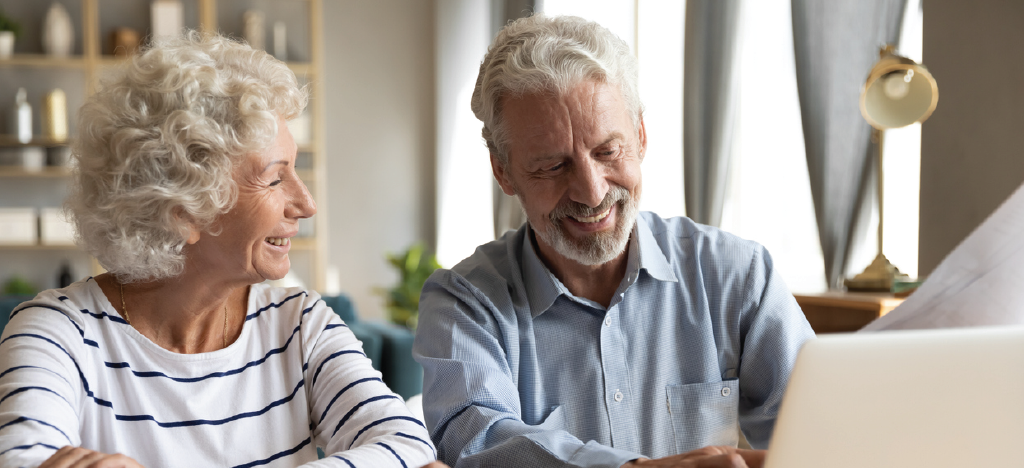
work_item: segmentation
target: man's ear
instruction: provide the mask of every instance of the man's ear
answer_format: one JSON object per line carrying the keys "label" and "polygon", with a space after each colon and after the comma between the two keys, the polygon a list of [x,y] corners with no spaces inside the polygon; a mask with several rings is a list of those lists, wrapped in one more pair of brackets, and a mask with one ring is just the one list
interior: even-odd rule
{"label": "man's ear", "polygon": [[641,114],[639,123],[638,136],[640,149],[639,147],[639,157],[641,161],[642,161],[646,153],[647,145],[647,139],[645,127],[642,114]]}
{"label": "man's ear", "polygon": [[515,196],[516,194],[515,190],[508,173],[506,172],[507,167],[501,163],[495,154],[491,153],[490,159],[493,175],[504,193],[510,196]]}

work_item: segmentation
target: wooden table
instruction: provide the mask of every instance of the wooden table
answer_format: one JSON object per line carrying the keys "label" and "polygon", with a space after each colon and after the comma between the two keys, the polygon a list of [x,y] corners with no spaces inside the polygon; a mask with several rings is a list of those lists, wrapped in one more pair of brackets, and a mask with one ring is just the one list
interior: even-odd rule
{"label": "wooden table", "polygon": [[902,303],[904,299],[895,297],[892,293],[880,293],[830,291],[821,293],[794,295],[812,328],[818,334],[856,331],[873,320],[889,312]]}

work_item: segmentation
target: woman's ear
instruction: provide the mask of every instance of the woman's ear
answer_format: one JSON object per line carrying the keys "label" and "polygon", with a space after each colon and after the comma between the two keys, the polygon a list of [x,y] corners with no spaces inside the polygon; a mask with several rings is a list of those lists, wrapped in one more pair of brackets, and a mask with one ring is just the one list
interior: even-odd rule
{"label": "woman's ear", "polygon": [[189,234],[186,241],[187,245],[192,245],[198,242],[200,238],[200,231],[194,227],[191,223],[188,224]]}
{"label": "woman's ear", "polygon": [[188,232],[186,239],[186,245],[192,245],[198,242],[201,236],[201,232],[192,221],[190,216],[186,215],[182,208],[177,207],[173,209],[173,215],[177,223],[185,226]]}

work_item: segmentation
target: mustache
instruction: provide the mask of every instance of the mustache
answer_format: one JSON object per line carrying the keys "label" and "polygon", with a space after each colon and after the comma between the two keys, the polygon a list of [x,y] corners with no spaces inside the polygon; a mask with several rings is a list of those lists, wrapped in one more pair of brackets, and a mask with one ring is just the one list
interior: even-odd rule
{"label": "mustache", "polygon": [[620,186],[611,186],[611,188],[597,207],[592,208],[584,204],[569,200],[556,206],[549,215],[550,220],[554,223],[566,217],[591,217],[604,212],[616,203],[629,202],[632,198],[628,190]]}

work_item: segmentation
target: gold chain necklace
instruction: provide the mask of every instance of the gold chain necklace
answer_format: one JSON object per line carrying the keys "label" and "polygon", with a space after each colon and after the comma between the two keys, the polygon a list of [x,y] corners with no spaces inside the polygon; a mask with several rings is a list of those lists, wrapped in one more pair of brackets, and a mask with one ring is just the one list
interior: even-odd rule
{"label": "gold chain necklace", "polygon": [[[124,317],[129,326],[131,326],[131,323],[128,311],[126,307],[125,302],[123,290],[123,283],[118,282],[119,286],[120,297],[122,305],[122,310],[124,313]],[[222,347],[225,348],[227,347],[227,338],[226,340],[227,332],[227,305],[225,302],[224,311],[224,316],[222,336]]]}

